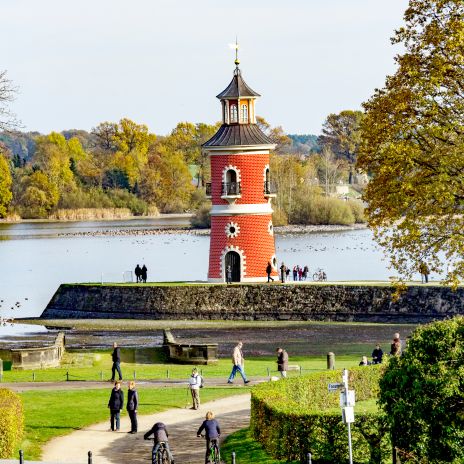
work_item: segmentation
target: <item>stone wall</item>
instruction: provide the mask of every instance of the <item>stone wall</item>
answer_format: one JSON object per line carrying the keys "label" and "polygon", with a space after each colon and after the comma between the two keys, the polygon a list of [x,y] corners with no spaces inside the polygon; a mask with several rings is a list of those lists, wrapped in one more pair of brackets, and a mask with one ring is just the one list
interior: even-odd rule
{"label": "stone wall", "polygon": [[65,335],[61,331],[57,336],[53,345],[47,345],[49,346],[0,350],[0,359],[12,362],[12,367],[17,370],[34,369],[49,367],[58,367],[65,350]]}
{"label": "stone wall", "polygon": [[41,316],[45,319],[91,319],[96,318],[167,319],[276,320],[314,320],[392,322],[423,322],[464,314],[464,288],[459,288],[455,291],[439,286],[409,286],[406,292],[397,302],[393,302],[391,297],[394,290],[389,284],[369,285],[343,284],[278,284],[196,285],[131,285],[125,286],[111,285],[65,284],[60,286]]}

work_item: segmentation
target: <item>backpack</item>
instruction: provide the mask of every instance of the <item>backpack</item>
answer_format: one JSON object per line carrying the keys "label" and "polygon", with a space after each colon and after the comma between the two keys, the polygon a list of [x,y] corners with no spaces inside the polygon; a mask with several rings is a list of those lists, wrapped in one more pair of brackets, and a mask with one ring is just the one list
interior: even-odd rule
{"label": "backpack", "polygon": [[200,380],[201,378],[200,388],[203,388],[204,386],[204,380],[203,376],[200,376],[199,374]]}

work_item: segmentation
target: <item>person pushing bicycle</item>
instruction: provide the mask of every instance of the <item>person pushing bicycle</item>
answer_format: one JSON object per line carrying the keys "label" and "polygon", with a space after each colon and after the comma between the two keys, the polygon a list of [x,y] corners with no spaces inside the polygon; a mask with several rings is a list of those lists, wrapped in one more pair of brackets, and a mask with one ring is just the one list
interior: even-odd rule
{"label": "person pushing bicycle", "polygon": [[144,439],[149,440],[151,435],[153,435],[154,444],[152,451],[152,464],[163,464],[161,463],[157,463],[157,454],[163,442],[171,464],[174,464],[174,459],[169,447],[168,438],[169,435],[165,424],[161,422],[156,422],[153,426],[149,431],[144,434]]}
{"label": "person pushing bicycle", "polygon": [[217,461],[219,464],[219,438],[221,433],[219,424],[215,418],[214,420],[214,414],[211,410],[206,413],[206,421],[205,419],[197,432],[197,437],[200,437],[202,432],[205,431],[206,445],[205,464],[209,464],[211,462],[210,458],[213,453],[215,455],[213,459],[216,457],[216,453],[215,450],[217,449]]}

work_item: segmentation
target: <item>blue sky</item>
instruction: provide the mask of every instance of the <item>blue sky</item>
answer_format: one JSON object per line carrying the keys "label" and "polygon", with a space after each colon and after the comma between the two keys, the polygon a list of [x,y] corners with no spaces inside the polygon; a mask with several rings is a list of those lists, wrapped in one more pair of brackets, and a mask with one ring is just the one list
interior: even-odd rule
{"label": "blue sky", "polygon": [[215,97],[230,81],[234,67],[234,52],[228,46],[238,34],[242,74],[248,84],[262,95],[256,112],[274,125],[282,125],[288,133],[319,133],[326,115],[346,109],[359,109],[362,104],[395,68],[393,57],[400,50],[389,43],[394,30],[399,27],[408,2],[404,0],[235,0],[231,2],[216,0],[125,0],[2,0],[0,4],[0,66],[20,89],[12,108],[28,130],[49,131],[76,128],[89,130],[103,120],[116,121],[125,116],[146,124],[155,133],[166,134],[180,121],[213,123],[219,119],[220,107]]}

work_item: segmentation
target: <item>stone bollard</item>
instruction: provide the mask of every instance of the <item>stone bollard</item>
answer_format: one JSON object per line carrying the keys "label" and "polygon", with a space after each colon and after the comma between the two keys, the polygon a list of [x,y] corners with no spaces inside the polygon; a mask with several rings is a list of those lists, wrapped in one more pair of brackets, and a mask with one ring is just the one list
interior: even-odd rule
{"label": "stone bollard", "polygon": [[312,464],[312,455],[311,453],[307,453],[307,464]]}
{"label": "stone bollard", "polygon": [[232,452],[232,464],[236,464],[236,456],[235,452]]}
{"label": "stone bollard", "polygon": [[333,352],[329,352],[327,355],[327,369],[330,370],[334,370],[335,368],[335,355]]}
{"label": "stone bollard", "polygon": [[88,451],[88,464],[92,464],[92,452],[90,451]]}
{"label": "stone bollard", "polygon": [[20,464],[24,464],[24,455],[23,450],[19,450],[19,462]]}

